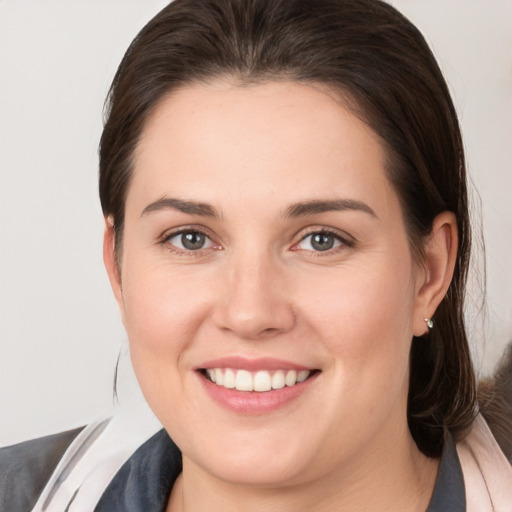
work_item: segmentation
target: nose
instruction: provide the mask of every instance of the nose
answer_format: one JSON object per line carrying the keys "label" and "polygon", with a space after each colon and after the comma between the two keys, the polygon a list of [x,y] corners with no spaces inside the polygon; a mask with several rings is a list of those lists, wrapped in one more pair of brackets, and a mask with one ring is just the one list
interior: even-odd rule
{"label": "nose", "polygon": [[294,326],[295,316],[290,293],[287,292],[285,272],[271,256],[253,254],[249,257],[242,256],[235,262],[230,262],[229,269],[225,275],[225,279],[219,290],[219,299],[213,315],[214,321],[219,329],[230,331],[243,339],[250,340],[267,339],[290,330]]}

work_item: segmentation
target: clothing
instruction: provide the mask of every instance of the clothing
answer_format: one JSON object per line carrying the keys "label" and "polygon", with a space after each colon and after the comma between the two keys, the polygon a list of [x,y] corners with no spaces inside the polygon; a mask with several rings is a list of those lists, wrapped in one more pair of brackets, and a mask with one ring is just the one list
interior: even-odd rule
{"label": "clothing", "polygon": [[55,468],[72,442],[83,429],[77,429],[25,442],[6,448],[0,449],[0,511],[30,511],[41,493]]}
{"label": "clothing", "polygon": [[[475,424],[476,428],[456,449],[450,434],[446,438],[434,492],[427,512],[512,512],[512,468],[506,460],[501,460],[499,454],[503,455],[493,440],[483,419],[479,418]],[[94,512],[161,512],[165,510],[169,491],[181,471],[181,453],[164,430],[160,429],[139,446],[115,474],[107,486],[103,485],[99,500],[95,504]],[[55,461],[62,453],[63,445],[75,441],[75,457],[78,437],[87,444],[83,429],[24,443],[0,450],[0,502],[1,510],[26,512],[34,506],[45,480],[47,481],[54,467],[44,468],[43,461],[47,460],[49,466],[55,466]],[[49,489],[48,512],[83,510],[76,499],[80,494],[80,487],[73,492],[65,508],[52,501],[52,490],[65,484],[67,474],[61,470],[61,481],[57,479]],[[90,431],[95,432],[106,427],[101,422]],[[487,463],[491,464],[501,473],[495,475]],[[100,475],[96,475],[97,481],[101,480]],[[486,459],[482,467],[482,456]],[[74,459],[72,455],[67,464]],[[39,464],[33,466],[35,459]],[[462,469],[459,460],[463,462]],[[500,461],[506,464],[501,466]]]}
{"label": "clothing", "polygon": [[467,512],[512,512],[512,466],[506,458],[493,436],[487,424],[482,416],[478,415],[469,434],[457,446],[457,450],[463,471],[468,505]]}

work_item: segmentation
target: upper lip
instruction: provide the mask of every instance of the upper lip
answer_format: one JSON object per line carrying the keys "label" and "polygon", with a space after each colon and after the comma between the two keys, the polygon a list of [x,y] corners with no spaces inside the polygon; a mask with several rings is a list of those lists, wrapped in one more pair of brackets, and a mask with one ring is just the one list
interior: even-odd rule
{"label": "upper lip", "polygon": [[212,368],[224,368],[241,369],[249,371],[268,370],[312,370],[313,368],[292,362],[284,360],[269,357],[250,359],[238,356],[228,356],[207,361],[197,366],[196,370]]}

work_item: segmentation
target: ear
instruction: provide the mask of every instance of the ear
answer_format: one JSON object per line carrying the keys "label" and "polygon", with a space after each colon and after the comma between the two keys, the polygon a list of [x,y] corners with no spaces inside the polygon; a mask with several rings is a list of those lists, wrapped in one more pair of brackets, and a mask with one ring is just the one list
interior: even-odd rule
{"label": "ear", "polygon": [[456,219],[453,213],[446,211],[438,215],[434,220],[431,234],[425,243],[424,252],[424,259],[421,270],[418,274],[417,288],[413,321],[413,336],[423,336],[428,330],[425,319],[431,319],[440,303],[446,294],[452,279],[458,251],[458,233]]}
{"label": "ear", "polygon": [[120,309],[121,315],[124,321],[124,306],[122,288],[121,272],[117,263],[115,245],[115,235],[113,218],[110,216],[105,217],[105,226],[103,242],[103,257],[104,263],[110,282],[114,295]]}

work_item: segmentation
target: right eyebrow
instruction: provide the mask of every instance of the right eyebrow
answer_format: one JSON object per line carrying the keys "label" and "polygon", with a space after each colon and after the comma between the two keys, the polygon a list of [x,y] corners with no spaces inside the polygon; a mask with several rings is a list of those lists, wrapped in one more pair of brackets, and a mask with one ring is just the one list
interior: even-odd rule
{"label": "right eyebrow", "polygon": [[141,213],[141,217],[148,213],[168,209],[178,210],[178,211],[189,214],[209,217],[220,218],[219,212],[210,204],[206,203],[185,200],[174,198],[164,197],[147,205]]}

